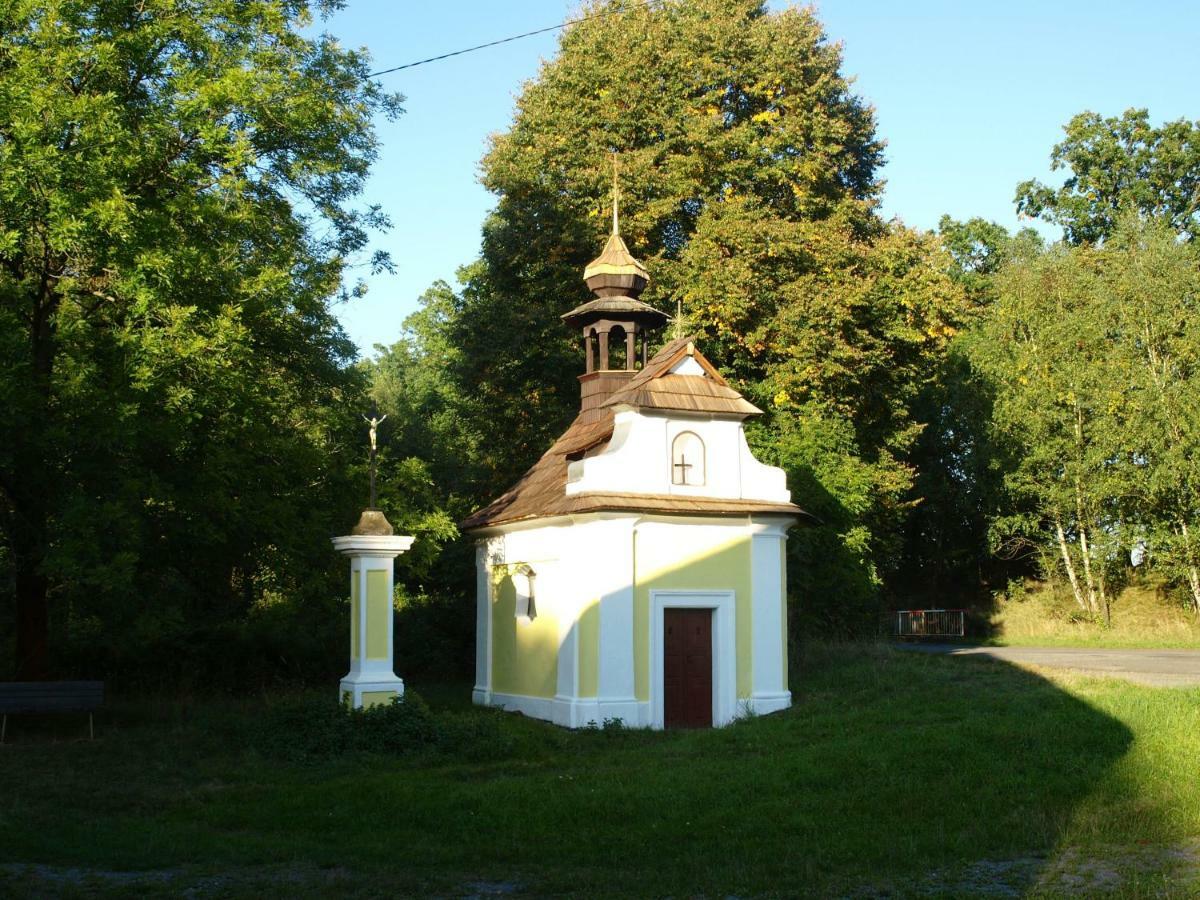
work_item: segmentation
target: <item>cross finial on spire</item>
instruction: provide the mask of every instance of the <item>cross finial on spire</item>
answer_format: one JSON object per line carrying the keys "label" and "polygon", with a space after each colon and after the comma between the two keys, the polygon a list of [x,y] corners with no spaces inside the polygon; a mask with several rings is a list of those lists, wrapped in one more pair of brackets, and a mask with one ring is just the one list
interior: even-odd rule
{"label": "cross finial on spire", "polygon": [[612,234],[619,234],[619,215],[618,211],[619,199],[618,168],[618,156],[615,150],[612,153],[612,208],[613,223]]}
{"label": "cross finial on spire", "polygon": [[681,301],[681,297],[676,297],[676,313],[674,325],[675,336],[676,340],[683,336],[682,308]]}

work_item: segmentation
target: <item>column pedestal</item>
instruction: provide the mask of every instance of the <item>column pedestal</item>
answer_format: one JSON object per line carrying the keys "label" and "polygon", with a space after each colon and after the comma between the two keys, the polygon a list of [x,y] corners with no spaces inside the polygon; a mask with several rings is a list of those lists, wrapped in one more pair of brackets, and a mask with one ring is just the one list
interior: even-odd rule
{"label": "column pedestal", "polygon": [[376,534],[353,534],[332,538],[334,549],[351,559],[350,671],[339,683],[339,699],[356,709],[390,702],[404,693],[404,682],[393,672],[393,608],[394,558],[411,547],[414,537]]}

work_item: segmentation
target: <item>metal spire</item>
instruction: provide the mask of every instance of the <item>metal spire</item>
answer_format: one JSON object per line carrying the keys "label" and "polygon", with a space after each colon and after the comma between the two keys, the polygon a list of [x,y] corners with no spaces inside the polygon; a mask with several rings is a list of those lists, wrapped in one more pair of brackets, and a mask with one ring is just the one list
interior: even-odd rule
{"label": "metal spire", "polygon": [[612,153],[612,209],[613,223],[612,234],[619,234],[619,214],[618,210],[619,200],[618,165],[618,156],[615,150]]}

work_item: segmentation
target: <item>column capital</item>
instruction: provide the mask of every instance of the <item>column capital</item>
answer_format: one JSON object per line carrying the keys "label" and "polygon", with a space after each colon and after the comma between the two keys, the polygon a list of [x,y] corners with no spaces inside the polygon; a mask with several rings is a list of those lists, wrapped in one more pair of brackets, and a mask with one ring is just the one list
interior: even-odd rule
{"label": "column capital", "polygon": [[393,558],[407,551],[415,540],[414,536],[392,535],[345,535],[332,538],[332,543],[336,551],[347,556],[364,556]]}

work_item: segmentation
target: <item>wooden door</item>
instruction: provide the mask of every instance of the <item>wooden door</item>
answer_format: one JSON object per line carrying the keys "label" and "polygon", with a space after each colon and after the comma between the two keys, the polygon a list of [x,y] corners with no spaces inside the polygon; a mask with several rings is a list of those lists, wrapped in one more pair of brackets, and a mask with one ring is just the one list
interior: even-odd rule
{"label": "wooden door", "polygon": [[709,609],[682,609],[666,608],[664,613],[664,723],[666,728],[688,728],[711,727],[713,710],[712,691],[713,667],[712,662],[712,625],[713,611]]}

